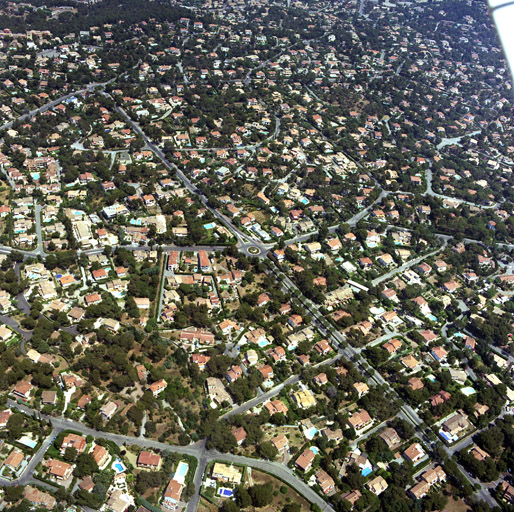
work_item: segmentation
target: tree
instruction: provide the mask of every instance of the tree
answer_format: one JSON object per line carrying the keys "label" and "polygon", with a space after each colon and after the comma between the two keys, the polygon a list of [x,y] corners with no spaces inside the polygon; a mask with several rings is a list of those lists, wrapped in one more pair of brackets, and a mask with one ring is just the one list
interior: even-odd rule
{"label": "tree", "polygon": [[223,512],[240,512],[240,509],[238,505],[233,501],[229,499],[224,502],[222,509]]}
{"label": "tree", "polygon": [[13,486],[11,487],[5,487],[4,490],[4,499],[8,502],[12,503],[17,501],[22,498],[23,491],[23,487],[21,486]]}
{"label": "tree", "polygon": [[73,473],[78,478],[82,478],[87,475],[91,475],[98,472],[98,466],[93,456],[89,453],[82,453],[77,456],[76,462],[76,466]]}
{"label": "tree", "polygon": [[258,452],[259,450],[259,455],[263,458],[270,460],[274,460],[277,455],[278,455],[278,451],[274,445],[269,441],[265,441],[259,445]]}
{"label": "tree", "polygon": [[239,486],[236,490],[236,502],[239,506],[239,507],[243,509],[247,508],[252,505],[252,499],[247,489],[243,486]]}
{"label": "tree", "polygon": [[16,440],[21,436],[23,432],[23,428],[24,418],[22,414],[15,413],[10,416],[7,423],[8,439],[12,441]]}
{"label": "tree", "polygon": [[66,462],[73,462],[76,460],[78,452],[76,448],[70,446],[65,449],[65,451],[63,457],[64,458]]}
{"label": "tree", "polygon": [[257,508],[263,507],[269,505],[273,500],[273,486],[269,483],[265,484],[257,484],[250,487],[249,492],[252,501],[252,505]]}

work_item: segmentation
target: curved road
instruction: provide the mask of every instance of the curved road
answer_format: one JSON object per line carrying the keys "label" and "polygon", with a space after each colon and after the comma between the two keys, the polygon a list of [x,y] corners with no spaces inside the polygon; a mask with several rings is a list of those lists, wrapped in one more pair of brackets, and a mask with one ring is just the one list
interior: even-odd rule
{"label": "curved road", "polygon": [[[46,415],[8,399],[8,405],[30,416],[36,415],[42,419],[50,421],[54,429],[52,434],[45,441],[40,449],[32,458],[29,465],[32,470],[43,457],[46,450],[51,443],[56,432],[68,429],[76,430],[86,436],[90,435],[97,438],[103,438],[119,445],[125,444],[188,455],[198,458],[204,468],[207,463],[216,460],[236,464],[246,465],[269,473],[283,480],[312,503],[316,503],[325,512],[334,512],[333,508],[310,487],[297,477],[288,467],[281,463],[261,460],[248,457],[221,453],[215,450],[207,450],[203,442],[187,446],[175,446],[148,439],[140,438],[105,432],[100,432],[86,426],[79,422],[57,417],[57,418]],[[20,478],[7,483],[2,481],[2,485],[20,485],[32,478],[32,472],[27,469]],[[195,476],[195,482],[201,481],[200,470]],[[200,489],[197,485],[197,494]]]}

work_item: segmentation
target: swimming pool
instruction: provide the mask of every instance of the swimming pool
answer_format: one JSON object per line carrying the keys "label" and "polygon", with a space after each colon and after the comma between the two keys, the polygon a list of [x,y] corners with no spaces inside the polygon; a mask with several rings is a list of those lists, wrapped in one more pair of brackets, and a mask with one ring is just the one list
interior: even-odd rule
{"label": "swimming pool", "polygon": [[120,459],[116,459],[112,466],[114,470],[115,470],[117,474],[124,472],[126,469],[126,468],[123,463]]}
{"label": "swimming pool", "polygon": [[23,445],[33,449],[34,448],[37,446],[37,441],[34,440],[26,436],[22,436],[18,441],[19,443],[23,444]]}
{"label": "swimming pool", "polygon": [[439,433],[443,439],[444,439],[448,442],[452,442],[453,441],[453,437],[445,432],[441,430],[440,429]]}
{"label": "swimming pool", "polygon": [[362,468],[361,475],[365,477],[372,473],[372,468],[368,467]]}
{"label": "swimming pool", "polygon": [[232,497],[233,495],[233,490],[228,488],[220,487],[218,490],[218,494],[219,496],[228,497]]}
{"label": "swimming pool", "polygon": [[[314,436],[318,433],[318,429],[316,427],[312,427],[310,428],[304,432],[305,437],[310,440],[314,438]],[[311,447],[311,451],[315,452],[313,453],[318,453],[317,451],[313,451],[318,449],[315,447]]]}
{"label": "swimming pool", "polygon": [[205,224],[203,227],[208,230],[213,229],[216,227],[216,224],[211,222],[212,223]]}
{"label": "swimming pool", "polygon": [[318,455],[319,453],[319,449],[315,446],[311,446],[310,449],[315,455]]}
{"label": "swimming pool", "polygon": [[34,172],[30,174],[35,181],[39,180],[40,176],[40,173],[38,172]]}
{"label": "swimming pool", "polygon": [[436,316],[432,314],[426,314],[427,318],[428,318],[434,322],[437,322],[438,321]]}
{"label": "swimming pool", "polygon": [[133,225],[140,226],[141,224],[141,219],[139,218],[137,219],[132,219],[130,220],[130,224]]}
{"label": "swimming pool", "polygon": [[60,279],[62,276],[62,274],[57,274],[56,277],[58,279]]}
{"label": "swimming pool", "polygon": [[266,339],[262,340],[259,340],[258,342],[258,346],[262,348],[267,346],[269,343],[270,342]]}
{"label": "swimming pool", "polygon": [[188,471],[188,465],[186,462],[182,461],[178,464],[174,477],[174,481],[175,480],[180,483],[183,484],[185,480],[185,477]]}
{"label": "swimming pool", "polygon": [[465,387],[460,390],[465,396],[469,396],[475,394],[476,392],[474,388],[470,386],[466,387]]}

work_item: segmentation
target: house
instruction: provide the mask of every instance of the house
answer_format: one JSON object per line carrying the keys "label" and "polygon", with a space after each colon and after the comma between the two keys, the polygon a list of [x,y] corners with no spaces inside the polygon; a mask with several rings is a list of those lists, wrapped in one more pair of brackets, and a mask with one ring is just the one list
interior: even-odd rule
{"label": "house", "polygon": [[301,409],[308,409],[316,405],[316,399],[312,393],[309,389],[305,389],[292,394],[292,398],[296,405]]}
{"label": "house", "polygon": [[203,272],[210,272],[211,270],[211,265],[206,251],[201,249],[198,253],[198,263],[199,269]]}
{"label": "house", "polygon": [[157,397],[161,392],[165,390],[167,386],[167,382],[163,379],[160,380],[155,382],[149,386],[149,389],[152,393],[154,397]]}
{"label": "house", "polygon": [[448,265],[444,261],[439,259],[434,262],[434,266],[437,272],[441,272],[439,273],[446,272],[448,269]]}
{"label": "house", "polygon": [[45,463],[48,470],[48,474],[53,477],[59,480],[67,480],[71,476],[73,469],[72,465],[62,461],[54,459],[51,459]]}
{"label": "house", "polygon": [[412,300],[412,301],[419,309],[422,314],[426,316],[430,314],[431,312],[428,302],[427,302],[423,297],[419,296],[413,299]]}
{"label": "house", "polygon": [[30,397],[30,393],[33,387],[29,382],[25,381],[20,381],[15,387],[13,390],[13,394],[16,396],[26,400]]}
{"label": "house", "polygon": [[483,461],[489,457],[489,454],[480,448],[479,446],[475,445],[469,452],[475,459],[479,461]]}
{"label": "house", "polygon": [[240,329],[239,328],[236,323],[230,320],[226,319],[226,320],[222,321],[218,326],[224,335],[228,334],[234,330],[238,331]]}
{"label": "house", "polygon": [[402,442],[402,441],[395,429],[388,427],[381,432],[378,437],[380,437],[386,444],[390,450],[393,450],[399,446]]}
{"label": "house", "polygon": [[303,452],[295,461],[295,466],[299,469],[303,471],[304,473],[308,472],[311,468],[315,457],[315,453],[310,448],[306,448]]}
{"label": "house", "polygon": [[85,410],[86,406],[92,401],[92,397],[89,395],[82,395],[80,399],[78,400],[77,404],[77,408],[84,410]]}
{"label": "house", "polygon": [[394,263],[394,260],[391,254],[385,253],[377,257],[377,262],[381,265],[385,267],[386,267]]}
{"label": "house", "polygon": [[238,428],[234,426],[232,429],[232,434],[236,440],[237,445],[240,446],[243,444],[247,436],[247,433],[243,427]]}
{"label": "house", "polygon": [[97,293],[92,293],[94,294],[87,295],[84,297],[84,301],[86,306],[94,305],[99,303],[103,301],[102,300],[101,296]]}
{"label": "house", "polygon": [[327,244],[329,248],[332,252],[336,252],[342,249],[342,245],[341,241],[337,238],[335,238],[327,240]]}
{"label": "house", "polygon": [[36,488],[31,486],[28,486],[24,489],[23,494],[24,498],[30,503],[37,507],[45,508],[49,510],[55,509],[57,503],[55,498],[51,495]]}
{"label": "house", "polygon": [[440,465],[436,467],[431,469],[422,474],[421,478],[419,483],[414,486],[409,490],[409,494],[416,499],[421,499],[427,495],[430,491],[433,486],[443,482],[446,480],[446,475]]}
{"label": "house", "polygon": [[460,412],[456,412],[452,417],[445,421],[442,425],[442,430],[448,434],[455,439],[458,435],[469,427],[470,423],[467,416]]}
{"label": "house", "polygon": [[86,439],[82,436],[74,433],[70,433],[65,436],[61,444],[60,450],[63,455],[67,448],[75,448],[79,454],[85,451],[86,445]]}
{"label": "house", "polygon": [[382,298],[395,302],[397,302],[398,298],[395,290],[391,288],[385,288],[381,293]]}
{"label": "house", "polygon": [[422,380],[417,377],[413,377],[409,379],[408,384],[409,386],[413,391],[423,389],[424,386]]}
{"label": "house", "polygon": [[437,347],[432,348],[431,352],[430,352],[432,356],[437,362],[444,362],[448,354],[446,350],[442,347],[441,346],[437,346]]}
{"label": "house", "polygon": [[348,492],[341,495],[341,498],[346,501],[347,501],[351,504],[352,508],[361,497],[362,499],[362,495],[359,490],[353,490],[355,491]]}
{"label": "house", "polygon": [[103,417],[108,420],[112,418],[112,417],[115,413],[118,407],[116,403],[109,401],[100,408],[100,412]]}
{"label": "house", "polygon": [[229,465],[217,462],[216,462],[213,467],[211,475],[212,479],[217,480],[228,483],[234,485],[239,485],[241,482],[243,474],[243,469],[233,465]]}
{"label": "house", "polygon": [[279,453],[280,454],[284,453],[289,450],[288,449],[288,440],[286,436],[282,434],[281,434],[270,439],[271,444],[276,448]]}
{"label": "house", "polygon": [[12,413],[13,412],[9,409],[2,411],[0,411],[0,428],[5,428],[10,417],[11,417]]}
{"label": "house", "polygon": [[43,405],[55,405],[57,400],[57,395],[55,391],[48,390],[44,390],[42,393],[41,397],[41,401]]}
{"label": "house", "polygon": [[266,381],[270,379],[273,379],[274,375],[273,367],[269,365],[265,365],[258,368],[258,370],[261,374],[265,382]]}
{"label": "house", "polygon": [[401,359],[401,363],[408,369],[413,370],[417,367],[419,363],[415,357],[411,354],[409,354]]}
{"label": "house", "polygon": [[12,334],[13,334],[11,330],[4,325],[0,325],[0,341],[6,342],[7,341],[11,338]]}
{"label": "house", "polygon": [[179,482],[174,479],[171,479],[168,484],[164,493],[163,498],[163,506],[168,509],[175,510],[178,506],[183,488],[183,484]]}
{"label": "house", "polygon": [[445,292],[452,294],[457,290],[461,287],[460,286],[454,279],[443,284],[443,287],[442,287]]}
{"label": "house", "polygon": [[413,463],[414,465],[421,461],[426,455],[422,447],[419,443],[413,443],[403,452],[403,456],[409,461]]}
{"label": "house", "polygon": [[241,377],[242,377],[243,373],[241,367],[237,365],[234,365],[227,371],[226,378],[230,384],[234,382]]}
{"label": "house", "polygon": [[[106,503],[106,509],[115,512],[126,512],[131,505],[130,498],[122,489],[115,488],[115,489],[110,491],[109,497]],[[114,484],[116,484],[117,480],[125,482],[125,474],[120,474],[114,476]]]}
{"label": "house", "polygon": [[323,339],[316,343],[313,348],[317,352],[321,355],[325,355],[329,354],[332,350],[332,349],[327,340]]}
{"label": "house", "polygon": [[322,469],[316,472],[315,477],[316,482],[320,487],[323,494],[327,495],[333,491],[335,487],[335,483],[328,473]]}
{"label": "house", "polygon": [[25,457],[23,452],[15,448],[11,452],[4,461],[3,465],[15,472],[17,472]]}
{"label": "house", "polygon": [[371,492],[377,496],[381,494],[383,492],[388,488],[388,485],[384,478],[380,476],[378,476],[367,483],[366,486],[370,492]]}
{"label": "house", "polygon": [[190,362],[193,364],[197,364],[200,370],[203,371],[206,367],[210,359],[210,356],[203,354],[197,353],[193,353],[190,358]]}
{"label": "house", "polygon": [[434,340],[438,338],[438,336],[431,330],[424,330],[419,333],[423,338],[426,343],[429,343]]}
{"label": "house", "polygon": [[356,412],[348,418],[348,426],[353,429],[357,431],[361,430],[370,425],[373,421],[369,414],[365,409],[360,411]]}
{"label": "house", "polygon": [[369,388],[367,384],[363,382],[357,382],[353,384],[353,387],[359,398],[360,398],[366,394],[369,390]]}
{"label": "house", "polygon": [[451,397],[450,393],[444,390],[441,390],[430,398],[431,406],[435,407],[448,401]]}
{"label": "house", "polygon": [[385,343],[383,347],[389,354],[393,354],[397,352],[401,347],[402,346],[402,342],[398,339],[397,338],[393,338]]}
{"label": "house", "polygon": [[431,274],[432,269],[430,265],[429,266],[426,262],[422,262],[424,263],[419,264],[417,268],[419,273],[423,276],[427,276]]}
{"label": "house", "polygon": [[296,314],[292,315],[288,318],[288,323],[291,328],[294,329],[300,326],[303,322],[303,320],[301,316]]}
{"label": "house", "polygon": [[316,384],[321,386],[326,384],[328,383],[328,379],[326,373],[320,373],[313,378],[313,382]]}
{"label": "house", "polygon": [[151,452],[145,451],[141,451],[138,456],[137,461],[137,467],[142,468],[154,470],[158,470],[161,463],[161,459],[160,455]]}
{"label": "house", "polygon": [[284,361],[287,359],[285,350],[282,346],[278,346],[268,352],[273,361],[276,362]]}
{"label": "house", "polygon": [[107,464],[110,459],[110,455],[107,449],[100,445],[96,444],[91,452],[93,458],[97,464],[99,468],[103,468]]}
{"label": "house", "polygon": [[287,415],[288,411],[288,409],[286,405],[280,400],[276,399],[268,402],[264,404],[264,406],[271,416],[272,416],[277,413],[281,413],[285,415]]}

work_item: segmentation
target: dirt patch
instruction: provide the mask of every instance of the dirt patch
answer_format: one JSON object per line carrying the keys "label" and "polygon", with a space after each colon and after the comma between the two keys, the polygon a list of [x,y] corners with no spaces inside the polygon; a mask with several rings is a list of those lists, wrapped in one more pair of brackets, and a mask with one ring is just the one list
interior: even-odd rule
{"label": "dirt patch", "polygon": [[451,497],[450,497],[446,506],[444,509],[444,512],[466,512],[472,510],[468,505],[466,505],[462,499],[455,500]]}
{"label": "dirt patch", "polygon": [[[272,484],[277,495],[274,498],[272,503],[267,508],[267,510],[281,510],[288,503],[297,503],[301,506],[301,510],[310,510],[310,503],[294,490],[276,478],[268,474],[249,468],[246,475],[246,483],[250,485],[271,483]],[[259,510],[252,507],[250,510]]]}
{"label": "dirt patch", "polygon": [[205,500],[201,499],[199,504],[198,507],[198,512],[216,512],[220,509],[219,508],[212,504],[211,504]]}
{"label": "dirt patch", "polygon": [[263,224],[263,223],[268,221],[270,217],[269,215],[264,213],[264,212],[257,210],[249,212],[255,217],[255,218],[258,223]]}

